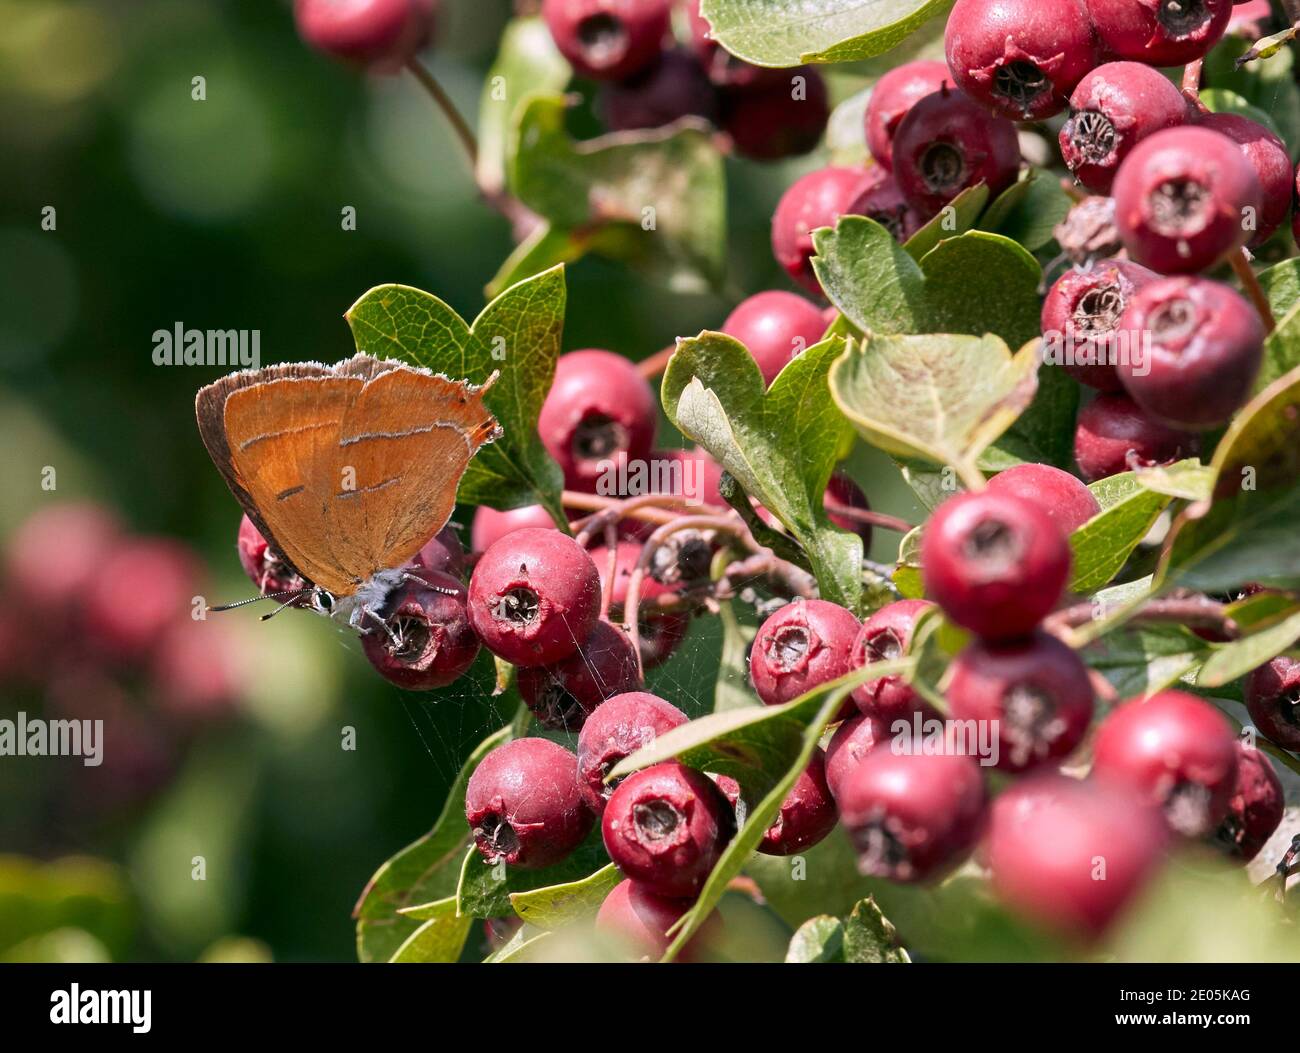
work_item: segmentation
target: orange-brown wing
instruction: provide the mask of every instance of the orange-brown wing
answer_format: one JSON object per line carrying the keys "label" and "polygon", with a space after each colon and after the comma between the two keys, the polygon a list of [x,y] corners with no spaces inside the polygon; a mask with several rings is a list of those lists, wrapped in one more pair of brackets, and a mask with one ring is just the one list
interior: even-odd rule
{"label": "orange-brown wing", "polygon": [[334,489],[330,506],[330,530],[341,547],[338,557],[343,566],[364,568],[363,577],[404,564],[445,525],[455,504],[457,488],[472,456],[498,433],[497,422],[483,404],[484,389],[400,366],[369,379],[345,415],[332,468]]}
{"label": "orange-brown wing", "polygon": [[325,375],[275,380],[243,387],[230,393],[224,405],[224,430],[237,483],[249,494],[277,547],[306,578],[338,595],[351,595],[367,570],[346,558],[352,543],[336,534],[330,516],[337,487],[334,469],[343,424],[349,405],[360,395],[366,383],[361,378]]}

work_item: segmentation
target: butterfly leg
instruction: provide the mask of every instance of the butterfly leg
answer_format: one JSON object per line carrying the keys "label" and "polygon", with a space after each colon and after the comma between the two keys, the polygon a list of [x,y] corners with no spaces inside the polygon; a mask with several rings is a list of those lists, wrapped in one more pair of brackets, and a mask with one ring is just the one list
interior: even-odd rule
{"label": "butterfly leg", "polygon": [[[367,617],[373,620],[386,635],[395,650],[401,650],[402,642],[385,620],[369,607],[361,607],[361,622]],[[369,634],[375,630],[358,625],[357,627],[362,634]]]}

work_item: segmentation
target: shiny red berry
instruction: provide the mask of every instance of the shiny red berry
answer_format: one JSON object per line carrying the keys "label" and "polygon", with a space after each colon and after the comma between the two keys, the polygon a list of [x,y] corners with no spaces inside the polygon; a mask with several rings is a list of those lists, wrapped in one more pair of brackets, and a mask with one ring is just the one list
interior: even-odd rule
{"label": "shiny red berry", "polygon": [[1280,138],[1266,127],[1248,118],[1232,113],[1207,114],[1201,121],[1202,126],[1225,135],[1237,144],[1256,175],[1262,194],[1262,209],[1256,218],[1248,244],[1258,246],[1266,242],[1288,217],[1292,203],[1292,168],[1287,147]]}
{"label": "shiny red berry", "polygon": [[626,78],[649,66],[659,55],[670,29],[671,0],[542,0],[542,15],[558,48],[578,74],[597,80],[618,80]]}
{"label": "shiny red berry", "polygon": [[821,227],[834,227],[837,219],[860,194],[866,185],[879,179],[879,172],[873,175],[862,169],[831,166],[805,174],[789,187],[782,196],[773,216],[771,238],[774,255],[777,261],[795,281],[813,293],[820,294],[820,287],[809,261],[814,252],[811,235],[812,231]]}
{"label": "shiny red berry", "polygon": [[845,608],[831,602],[817,599],[800,599],[780,608],[761,625],[752,645],[749,664],[751,681],[760,699],[768,706],[785,703],[824,683],[844,675],[850,670],[850,651],[860,626],[857,618]]}
{"label": "shiny red berry", "polygon": [[759,366],[766,384],[770,385],[783,368],[802,351],[818,342],[826,328],[820,308],[801,295],[779,290],[757,293],[741,302],[724,321],[721,331],[744,344]]}
{"label": "shiny red berry", "polygon": [[334,57],[364,65],[376,72],[396,72],[427,43],[433,29],[438,4],[433,0],[295,0],[294,12],[299,34],[308,44]]}
{"label": "shiny red berry", "polygon": [[[785,798],[775,820],[765,832],[757,850],[763,854],[779,856],[794,855],[820,842],[832,831],[838,818],[834,799],[827,783],[825,755],[818,749]],[[739,826],[753,801],[743,801],[739,783],[731,776],[719,775],[715,781],[736,812]]]}
{"label": "shiny red berry", "polygon": [[644,691],[634,691],[616,695],[603,702],[590,714],[579,733],[577,746],[579,782],[593,810],[600,815],[615,786],[605,782],[605,777],[621,760],[642,748],[652,745],[659,736],[686,723],[688,719],[679,709],[660,697]]}
{"label": "shiny red berry", "polygon": [[449,524],[441,530],[423,546],[412,561],[415,566],[460,577],[463,573],[465,566],[465,554],[456,529]]}
{"label": "shiny red berry", "polygon": [[693,57],[679,50],[667,50],[648,67],[625,80],[602,83],[597,98],[597,109],[608,128],[613,131],[657,128],[685,117],[694,117],[716,122],[718,110],[718,93]]}
{"label": "shiny red berry", "polygon": [[1300,660],[1283,655],[1254,670],[1246,682],[1245,699],[1252,720],[1260,732],[1278,745],[1289,750],[1300,750]]}
{"label": "shiny red berry", "polygon": [[582,727],[588,715],[607,699],[615,695],[639,689],[641,685],[635,650],[625,632],[607,622],[599,620],[573,653],[555,663],[518,669],[517,682],[521,697],[540,724],[547,729],[576,731]]}
{"label": "shiny red berry", "polygon": [[1024,463],[1000,472],[989,481],[988,490],[992,493],[1016,496],[1036,505],[1068,535],[1072,533],[1099,513],[1101,509],[1096,498],[1084,483],[1069,473],[1049,465],[1034,463]]}
{"label": "shiny red berry", "polygon": [[766,78],[752,86],[724,88],[722,102],[722,126],[740,155],[756,160],[771,161],[806,154],[815,148],[821,139],[830,115],[830,103],[825,81],[815,67],[804,66],[782,71],[784,77],[770,80]]}
{"label": "shiny red berry", "polygon": [[466,608],[467,591],[460,581],[448,574],[422,568],[412,568],[409,578],[394,591],[385,604],[382,626],[368,625],[362,639],[363,652],[372,665],[385,679],[408,690],[427,690],[451,684],[467,671],[479,652],[479,641],[470,624]]}
{"label": "shiny red berry", "polygon": [[1078,417],[1074,445],[1074,454],[1082,475],[1089,482],[1138,468],[1167,464],[1197,454],[1200,441],[1195,434],[1168,427],[1143,412],[1132,399],[1123,394],[1106,394],[1099,396],[1081,410]]}
{"label": "shiny red berry", "polygon": [[832,794],[838,801],[844,781],[866,754],[882,743],[887,745],[890,736],[889,722],[877,716],[859,714],[844,721],[839,725],[826,748],[825,769],[827,784]]}
{"label": "shiny red berry", "polygon": [[263,595],[278,593],[302,591],[308,587],[306,582],[288,567],[281,557],[274,552],[265,538],[245,514],[240,521],[237,537],[237,551],[240,563],[250,580]]}
{"label": "shiny red berry", "polygon": [[89,640],[101,653],[121,661],[144,656],[174,621],[190,617],[198,588],[199,565],[192,551],[182,544],[165,538],[137,537],[119,542],[109,553],[81,597],[82,616]]}
{"label": "shiny red berry", "polygon": [[[595,919],[595,932],[614,945],[612,950],[625,952],[634,961],[658,961],[674,940],[667,933],[693,905],[692,900],[663,897],[655,894],[644,885],[626,878],[612,889],[601,904]],[[719,923],[715,914],[680,951],[676,960],[689,963],[707,952],[707,946],[720,935]]]}
{"label": "shiny red berry", "polygon": [[1228,814],[1215,833],[1215,841],[1237,857],[1249,861],[1257,855],[1281,824],[1285,810],[1284,789],[1270,759],[1264,751],[1247,745],[1239,740],[1237,745],[1238,759],[1236,784],[1230,801]]}
{"label": "shiny red berry", "polygon": [[1046,295],[1041,314],[1045,361],[1059,365],[1081,383],[1103,391],[1119,391],[1123,386],[1114,365],[1128,350],[1119,324],[1127,304],[1138,290],[1159,276],[1138,264],[1120,260],[1103,260],[1085,267],[1073,267],[1063,273],[1053,284]]}
{"label": "shiny red berry", "polygon": [[866,189],[846,210],[849,214],[865,216],[885,227],[897,242],[905,244],[924,224],[927,218],[906,199],[897,181],[890,175]]}
{"label": "shiny red berry", "polygon": [[531,527],[555,529],[554,520],[542,505],[527,505],[501,512],[481,504],[475,510],[471,528],[471,548],[476,553],[482,553],[503,536],[515,530]]}
{"label": "shiny red berry", "polygon": [[876,162],[888,170],[892,170],[892,143],[899,124],[913,105],[926,96],[941,89],[945,84],[954,85],[946,63],[929,60],[919,60],[906,63],[887,72],[877,80],[871,91],[865,114],[865,134],[868,149]]}
{"label": "shiny red berry", "polygon": [[[651,572],[642,576],[639,633],[643,666],[648,669],[663,664],[685,638],[690,628],[690,615],[682,612],[654,614],[657,601],[674,595],[679,591],[676,587],[663,584]],[[629,583],[642,551],[641,542],[626,540],[617,542],[611,598],[610,619],[620,624],[625,623],[626,613],[624,609]],[[590,549],[590,554],[600,576],[603,587],[610,565],[609,550],[602,545]]]}
{"label": "shiny red berry", "polygon": [[[924,600],[910,599],[891,602],[871,614],[863,623],[853,642],[850,657],[851,668],[858,668],[866,664],[900,659],[908,652],[917,620],[923,612],[933,608],[934,604]],[[885,726],[896,717],[909,715],[919,704],[919,698],[904,676],[896,674],[872,680],[854,689],[852,697],[862,714],[877,716],[885,721]]]}
{"label": "shiny red berry", "polygon": [[1204,56],[1223,34],[1232,13],[1233,0],[1085,0],[1086,8],[1105,52],[1115,57],[1157,66],[1183,65]]}

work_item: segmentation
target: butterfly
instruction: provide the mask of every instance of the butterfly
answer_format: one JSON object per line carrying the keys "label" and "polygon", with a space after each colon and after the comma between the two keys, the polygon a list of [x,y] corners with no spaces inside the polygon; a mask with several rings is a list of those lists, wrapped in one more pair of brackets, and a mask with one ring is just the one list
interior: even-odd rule
{"label": "butterfly", "polygon": [[332,366],[315,363],[284,364],[234,373],[202,388],[195,399],[200,438],[235,498],[290,571],[311,583],[307,607],[362,628],[368,615],[378,621],[388,595],[409,576],[403,566],[448,522],[461,477],[479,448],[499,437],[502,429],[482,401],[496,374],[480,387],[394,361],[360,354]]}

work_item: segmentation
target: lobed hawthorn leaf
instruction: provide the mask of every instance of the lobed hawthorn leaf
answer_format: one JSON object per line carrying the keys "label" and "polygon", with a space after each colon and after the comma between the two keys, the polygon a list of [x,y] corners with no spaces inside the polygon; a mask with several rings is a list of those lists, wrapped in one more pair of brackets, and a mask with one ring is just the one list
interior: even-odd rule
{"label": "lobed hawthorn leaf", "polygon": [[610,863],[589,876],[578,880],[510,894],[509,899],[516,915],[526,923],[540,929],[551,930],[562,928],[595,913],[606,896],[622,879],[616,864]]}
{"label": "lobed hawthorn leaf", "polygon": [[1065,218],[1073,203],[1062,187],[1058,178],[1041,169],[1028,167],[1019,180],[993,200],[978,221],[979,229],[998,234],[1015,241],[1031,252],[1044,248],[1054,241],[1054,228]]}
{"label": "lobed hawthorn leaf", "polygon": [[988,185],[982,182],[962,191],[943,209],[923,225],[903,245],[904,250],[915,260],[919,261],[946,238],[957,236],[975,228],[980,217],[989,199]]}
{"label": "lobed hawthorn leaf", "polygon": [[884,915],[872,896],[868,896],[856,904],[844,922],[842,947],[844,962],[873,964],[886,963],[909,963],[910,959],[905,950],[898,945],[896,929]]}
{"label": "lobed hawthorn leaf", "polygon": [[705,332],[695,338],[680,340],[662,379],[662,401],[667,416],[679,430],[709,452],[749,495],[755,498],[781,522],[806,553],[824,598],[856,610],[861,603],[862,539],[833,526],[826,517],[821,497],[851,429],[827,396],[826,375],[843,342],[839,337],[822,341],[793,358],[766,390],[755,360],[738,341],[719,333]]}
{"label": "lobed hawthorn leaf", "polygon": [[1168,496],[1143,487],[1134,472],[1126,472],[1097,481],[1088,487],[1102,508],[1100,512],[1073,532],[1069,539],[1073,556],[1072,573],[1068,589],[1076,593],[1089,593],[1104,586],[1122,569],[1132,552],[1146,535],[1170,500]]}
{"label": "lobed hawthorn leaf", "polygon": [[512,160],[506,172],[509,191],[548,223],[548,233],[536,236],[529,249],[514,253],[492,286],[497,287],[505,274],[522,275],[529,266],[545,266],[550,252],[570,261],[586,249],[650,270],[676,291],[706,291],[721,282],[725,255],[725,181],[722,157],[705,122],[688,118],[657,129],[612,133],[579,143],[565,130],[566,97],[551,92],[528,96],[516,116]]}
{"label": "lobed hawthorn leaf", "polygon": [[831,165],[848,167],[869,165],[873,162],[867,149],[863,132],[866,111],[873,88],[870,84],[852,94],[835,105],[828,120],[824,140]]}
{"label": "lobed hawthorn leaf", "polygon": [[391,963],[453,963],[458,962],[473,923],[473,918],[458,916],[456,912],[456,896],[451,896],[423,906],[418,917],[408,913],[406,917],[418,918],[421,922],[387,960]]}
{"label": "lobed hawthorn leaf", "polygon": [[541,869],[523,869],[502,864],[489,865],[472,844],[465,854],[456,891],[456,910],[463,917],[484,918],[505,917],[515,913],[512,903],[515,894],[532,892],[550,887],[584,881],[606,867],[608,862],[598,826],[579,847],[561,863]]}
{"label": "lobed hawthorn leaf", "polygon": [[1137,481],[1145,488],[1155,493],[1191,501],[1209,500],[1213,490],[1215,473],[1211,467],[1203,464],[1196,458],[1189,458],[1170,465],[1138,469],[1135,474]]}
{"label": "lobed hawthorn leaf", "polygon": [[728,52],[757,65],[775,67],[792,66],[807,62],[851,62],[876,56],[895,48],[932,17],[948,8],[951,0],[702,0],[701,12],[712,28],[712,35]]}
{"label": "lobed hawthorn leaf", "polygon": [[824,914],[807,919],[795,932],[791,939],[785,958],[785,963],[826,963],[843,962],[844,925],[838,918]]}
{"label": "lobed hawthorn leaf", "polygon": [[554,374],[563,327],[566,294],[563,267],[555,267],[514,285],[492,300],[470,326],[442,300],[421,290],[399,285],[379,286],[364,294],[345,315],[359,350],[377,357],[393,358],[480,385],[495,373],[499,375],[484,400],[502,427],[502,437],[482,448],[470,463],[458,490],[459,501],[502,509],[540,503],[549,509],[558,523],[564,522],[560,498],[563,475],[544,447],[537,432],[537,419]]}
{"label": "lobed hawthorn leaf", "polygon": [[744,873],[754,880],[768,906],[792,928],[797,928],[810,918],[823,912],[838,916],[847,914],[856,902],[871,893],[874,885],[857,871],[855,850],[842,826],[837,826],[824,840],[801,853],[806,865],[800,870],[793,869],[788,858],[756,854],[745,864]]}

